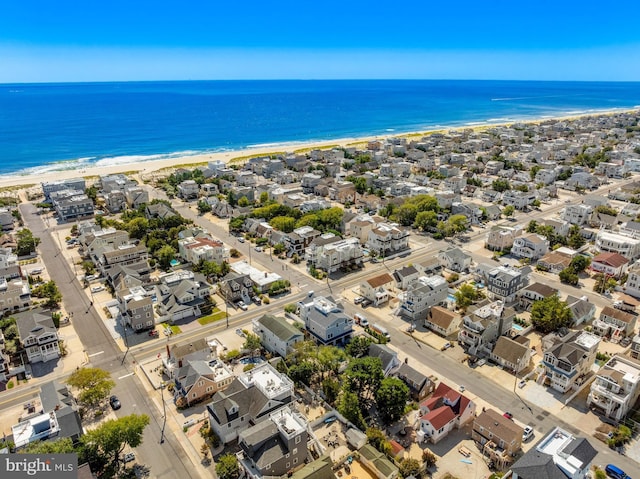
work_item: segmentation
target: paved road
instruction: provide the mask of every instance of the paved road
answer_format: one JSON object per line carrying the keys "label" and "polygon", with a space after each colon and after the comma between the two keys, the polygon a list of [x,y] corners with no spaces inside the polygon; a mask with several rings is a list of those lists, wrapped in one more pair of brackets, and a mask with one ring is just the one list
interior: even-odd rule
{"label": "paved road", "polygon": [[159,478],[192,477],[193,467],[176,436],[167,428],[165,432],[165,442],[160,446],[162,422],[159,412],[152,402],[136,375],[131,375],[132,367],[128,362],[122,363],[123,354],[117,347],[108,331],[87,297],[65,257],[61,254],[54,219],[48,226],[42,217],[36,214],[37,210],[32,204],[26,203],[20,205],[20,211],[27,226],[41,241],[38,249],[51,277],[56,283],[62,295],[65,308],[69,313],[73,313],[73,324],[93,367],[98,367],[109,371],[116,383],[113,393],[119,396],[123,407],[115,414],[119,417],[134,413],[150,415],[151,423],[145,430],[143,444],[136,449],[137,461],[151,466],[151,476]]}

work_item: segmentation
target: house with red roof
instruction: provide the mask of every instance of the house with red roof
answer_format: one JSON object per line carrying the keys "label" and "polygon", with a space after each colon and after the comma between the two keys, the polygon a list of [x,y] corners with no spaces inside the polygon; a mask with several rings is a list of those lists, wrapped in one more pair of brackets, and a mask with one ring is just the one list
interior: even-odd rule
{"label": "house with red roof", "polygon": [[620,254],[615,252],[606,252],[596,255],[592,260],[591,265],[591,269],[597,272],[600,272],[615,278],[620,278],[626,273],[629,264],[629,260]]}
{"label": "house with red roof", "polygon": [[476,410],[476,404],[465,396],[443,383],[440,383],[431,397],[427,399],[420,404],[420,428],[418,434],[422,441],[429,441],[433,443],[437,443],[447,435],[454,428],[458,429],[470,422],[474,419]]}

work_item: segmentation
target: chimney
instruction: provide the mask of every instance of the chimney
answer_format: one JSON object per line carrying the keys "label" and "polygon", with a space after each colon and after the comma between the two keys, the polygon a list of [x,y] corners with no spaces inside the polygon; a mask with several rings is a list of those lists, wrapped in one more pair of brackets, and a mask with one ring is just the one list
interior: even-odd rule
{"label": "chimney", "polygon": [[266,279],[268,276],[268,274],[265,270],[264,275]]}

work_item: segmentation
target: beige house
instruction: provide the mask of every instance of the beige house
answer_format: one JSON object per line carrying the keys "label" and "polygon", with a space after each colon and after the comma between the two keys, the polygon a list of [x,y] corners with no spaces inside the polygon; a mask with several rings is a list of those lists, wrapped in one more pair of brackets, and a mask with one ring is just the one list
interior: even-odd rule
{"label": "beige house", "polygon": [[430,309],[425,320],[424,325],[431,330],[444,337],[448,337],[455,334],[459,331],[460,325],[462,321],[462,317],[458,314],[443,307],[439,306],[432,306]]}
{"label": "beige house", "polygon": [[490,355],[490,359],[509,371],[519,373],[528,367],[531,359],[531,355],[530,340],[523,336],[513,339],[501,335],[498,339],[494,348]]}
{"label": "beige house", "polygon": [[503,466],[508,463],[512,462],[517,453],[521,450],[522,444],[523,428],[519,426],[513,421],[506,418],[501,414],[492,409],[488,409],[476,417],[473,423],[472,438],[481,450],[483,455],[488,457],[499,465]]}
{"label": "beige house", "polygon": [[521,233],[521,227],[513,227],[499,226],[500,225],[492,227],[487,236],[487,240],[485,246],[488,250],[495,251],[509,250],[512,246],[516,237],[518,237]]}
{"label": "beige house", "polygon": [[366,280],[360,284],[360,292],[362,296],[371,301],[374,306],[378,306],[387,303],[391,297],[390,290],[393,286],[394,281],[391,275],[384,273],[380,275]]}
{"label": "beige house", "polygon": [[637,319],[636,315],[609,306],[605,306],[602,311],[599,318],[593,321],[593,332],[601,336],[609,336],[612,342],[617,343],[624,337],[629,336],[633,336]]}
{"label": "beige house", "polygon": [[174,378],[175,387],[174,392],[174,398],[178,407],[185,405],[188,406],[210,398],[217,392],[226,389],[231,383],[234,377],[230,369],[220,360],[195,360],[188,361],[186,365],[177,369]]}

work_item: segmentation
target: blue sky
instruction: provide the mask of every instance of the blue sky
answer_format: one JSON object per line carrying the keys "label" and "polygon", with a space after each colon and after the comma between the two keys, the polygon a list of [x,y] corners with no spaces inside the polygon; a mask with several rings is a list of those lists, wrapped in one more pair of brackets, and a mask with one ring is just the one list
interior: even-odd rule
{"label": "blue sky", "polygon": [[227,2],[216,0],[183,2],[158,0],[112,0],[101,2],[60,0],[36,1],[4,2],[0,16],[0,82],[223,79],[426,78],[640,81],[640,30],[636,25],[640,14],[640,3],[629,1],[607,3],[585,0],[520,2],[497,0],[486,2],[433,2],[429,1],[365,2],[358,0],[307,2],[298,0]]}

